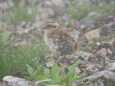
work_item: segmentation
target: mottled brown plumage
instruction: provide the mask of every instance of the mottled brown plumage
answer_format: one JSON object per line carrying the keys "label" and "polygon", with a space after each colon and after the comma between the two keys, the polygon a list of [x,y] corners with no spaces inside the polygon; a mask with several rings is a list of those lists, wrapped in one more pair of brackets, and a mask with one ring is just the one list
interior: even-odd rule
{"label": "mottled brown plumage", "polygon": [[43,29],[45,30],[44,39],[45,43],[49,46],[50,46],[51,49],[56,51],[57,52],[61,55],[70,55],[76,53],[78,49],[78,44],[75,38],[70,35],[69,33],[64,30],[60,28],[59,29],[59,24],[56,22],[51,22],[46,25],[45,26]]}

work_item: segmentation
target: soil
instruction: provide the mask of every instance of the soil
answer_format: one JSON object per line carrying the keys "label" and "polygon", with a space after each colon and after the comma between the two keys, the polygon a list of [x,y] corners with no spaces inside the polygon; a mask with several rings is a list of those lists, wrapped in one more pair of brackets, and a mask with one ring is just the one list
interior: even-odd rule
{"label": "soil", "polygon": [[0,82],[0,86],[7,86],[5,84],[1,83]]}

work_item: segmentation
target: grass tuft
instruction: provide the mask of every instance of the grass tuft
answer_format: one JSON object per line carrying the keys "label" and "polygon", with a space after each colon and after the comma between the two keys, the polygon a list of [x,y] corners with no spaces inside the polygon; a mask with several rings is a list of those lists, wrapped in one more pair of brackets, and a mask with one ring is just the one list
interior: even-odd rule
{"label": "grass tuft", "polygon": [[35,22],[35,16],[37,15],[33,14],[32,9],[26,6],[24,6],[20,7],[22,6],[16,6],[14,7],[10,10],[8,11],[6,17],[5,15],[5,19],[9,24],[10,22],[10,24],[19,22],[24,21]]}
{"label": "grass tuft", "polygon": [[39,59],[45,55],[46,55],[51,52],[50,51],[49,47],[43,43],[35,43],[30,46],[27,45],[23,46],[17,46],[15,47],[11,45],[7,46],[0,45],[0,78],[1,80],[4,76],[9,75],[16,75],[16,74],[24,72],[26,68],[26,64],[33,65],[31,66],[37,67],[40,63],[39,64]]}

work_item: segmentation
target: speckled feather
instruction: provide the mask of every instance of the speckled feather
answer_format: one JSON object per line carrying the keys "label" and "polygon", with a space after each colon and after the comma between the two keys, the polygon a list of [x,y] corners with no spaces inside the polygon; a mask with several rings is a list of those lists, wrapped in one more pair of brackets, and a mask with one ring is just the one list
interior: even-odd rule
{"label": "speckled feather", "polygon": [[[74,39],[76,38],[74,38],[67,32],[61,29],[56,29],[56,30],[50,33],[45,33],[45,42],[54,50],[58,51],[60,54],[61,55],[69,55],[75,53],[78,49],[78,44],[76,40]],[[52,47],[53,44],[54,47]]]}

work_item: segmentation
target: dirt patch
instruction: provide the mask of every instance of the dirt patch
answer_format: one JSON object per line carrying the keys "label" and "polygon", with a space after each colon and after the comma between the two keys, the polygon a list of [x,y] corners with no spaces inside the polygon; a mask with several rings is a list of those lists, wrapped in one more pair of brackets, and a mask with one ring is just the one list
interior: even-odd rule
{"label": "dirt patch", "polygon": [[1,83],[0,82],[0,86],[7,86],[5,84]]}

